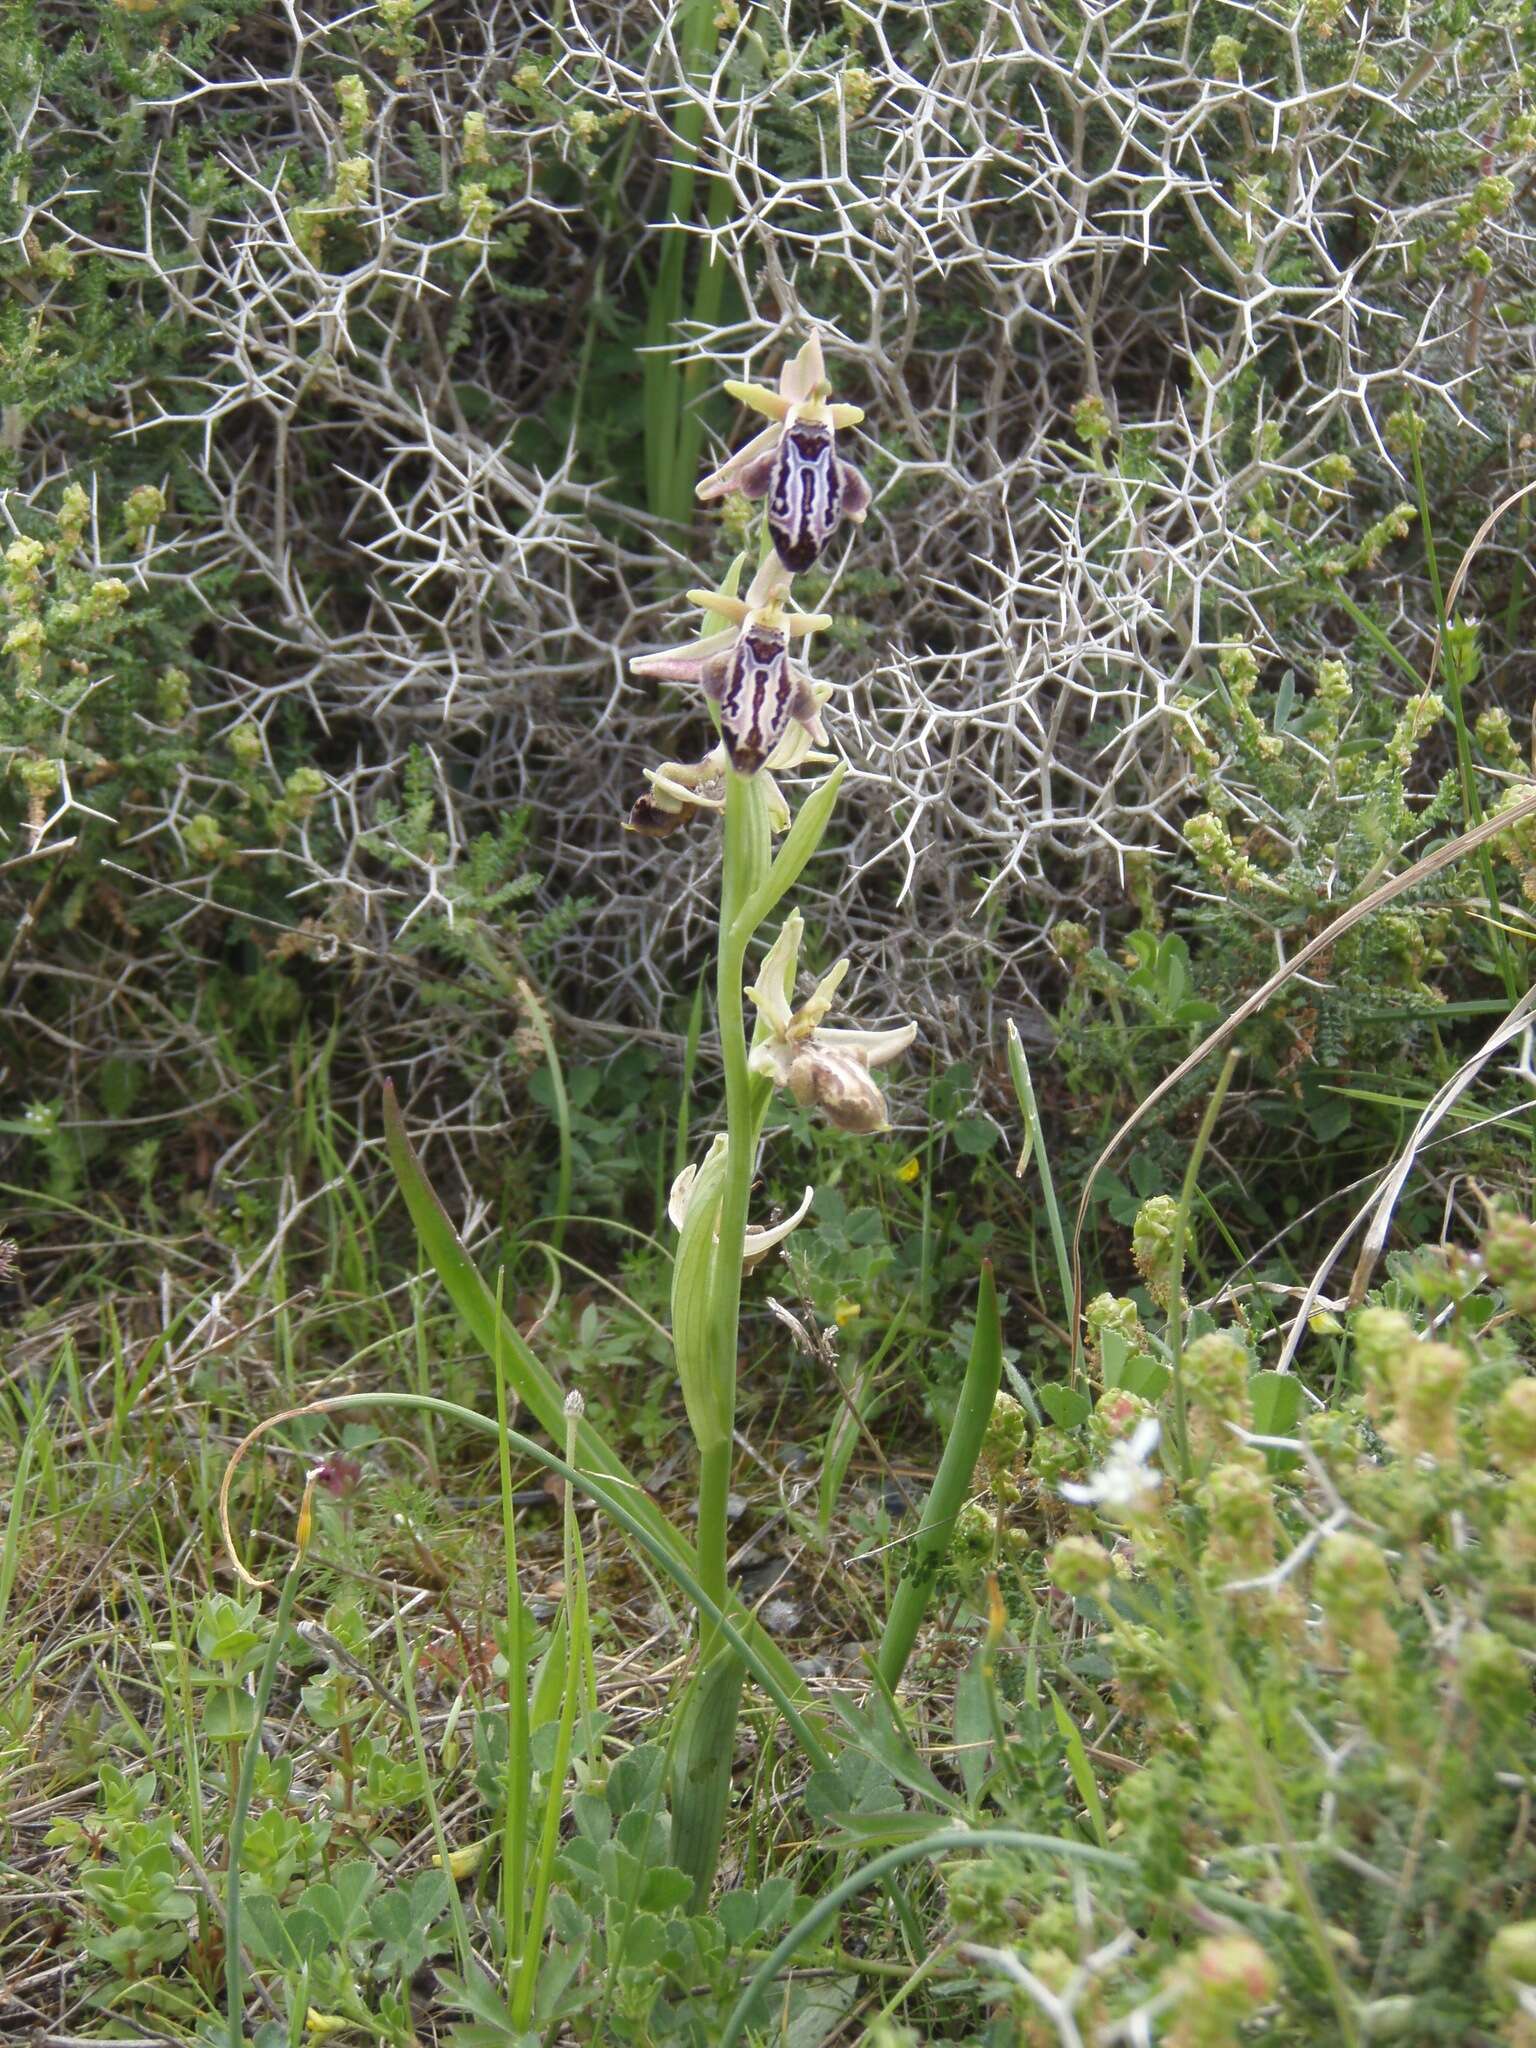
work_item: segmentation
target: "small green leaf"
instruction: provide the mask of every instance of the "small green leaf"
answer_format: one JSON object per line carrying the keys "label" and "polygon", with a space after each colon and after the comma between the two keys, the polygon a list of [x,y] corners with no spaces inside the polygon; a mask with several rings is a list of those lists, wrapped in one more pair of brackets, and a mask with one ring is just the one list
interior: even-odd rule
{"label": "small green leaf", "polygon": [[206,1736],[216,1740],[230,1740],[247,1737],[256,1724],[256,1702],[247,1694],[237,1689],[229,1688],[210,1693],[204,1706],[203,1729]]}
{"label": "small green leaf", "polygon": [[1091,1411],[1090,1400],[1081,1390],[1059,1383],[1042,1385],[1035,1390],[1039,1404],[1058,1427],[1069,1430],[1081,1427],[1087,1420]]}
{"label": "small green leaf", "polygon": [[790,1994],[788,2020],[781,2035],[774,2035],[783,2048],[819,2048],[840,2034],[857,1992],[857,1979],[849,1976],[813,1982],[796,1987]]}
{"label": "small green leaf", "polygon": [[693,1892],[692,1880],[683,1872],[666,1864],[647,1869],[643,1874],[637,1902],[641,1907],[660,1913],[666,1913],[684,1906]]}
{"label": "small green leaf", "polygon": [[1109,1832],[1100,1791],[1079,1729],[1067,1713],[1054,1689],[1047,1685],[1057,1728],[1062,1737],[1073,1782],[1082,1800],[1096,1841],[1102,1849],[1109,1846]]}
{"label": "small green leaf", "polygon": [[973,1810],[977,1805],[989,1771],[991,1745],[994,1737],[992,1682],[984,1649],[979,1651],[956,1685],[953,1716],[954,1758]]}
{"label": "small green leaf", "polygon": [[1253,1374],[1248,1383],[1256,1434],[1272,1436],[1284,1436],[1293,1433],[1301,1409],[1302,1393],[1300,1384],[1293,1374],[1267,1370]]}

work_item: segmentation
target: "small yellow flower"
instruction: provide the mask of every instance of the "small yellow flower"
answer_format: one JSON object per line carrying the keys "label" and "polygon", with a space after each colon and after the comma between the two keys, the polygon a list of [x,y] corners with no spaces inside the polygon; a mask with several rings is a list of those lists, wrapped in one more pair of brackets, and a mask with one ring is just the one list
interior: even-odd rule
{"label": "small yellow flower", "polygon": [[843,1328],[862,1315],[862,1304],[847,1297],[840,1297],[835,1304],[833,1312],[834,1320],[839,1328]]}
{"label": "small yellow flower", "polygon": [[[448,1870],[451,1878],[456,1882],[477,1875],[492,1844],[492,1838],[488,1837],[449,1851],[448,1860]],[[435,1854],[431,1859],[433,1867],[441,1868],[441,1858]]]}
{"label": "small yellow flower", "polygon": [[911,1185],[920,1178],[920,1162],[916,1155],[911,1155],[896,1170],[896,1177],[902,1184]]}

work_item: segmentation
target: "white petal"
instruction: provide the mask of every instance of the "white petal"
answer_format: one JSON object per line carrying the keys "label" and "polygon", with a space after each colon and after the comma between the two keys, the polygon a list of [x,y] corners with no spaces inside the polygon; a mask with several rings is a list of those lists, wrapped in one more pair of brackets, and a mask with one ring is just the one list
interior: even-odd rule
{"label": "white petal", "polygon": [[817,1034],[818,1040],[830,1049],[856,1056],[872,1067],[882,1065],[896,1058],[912,1044],[917,1035],[917,1024],[909,1023],[879,1031],[833,1028],[820,1030]]}
{"label": "white petal", "polygon": [[790,1029],[795,1036],[803,1038],[813,1034],[831,1008],[836,992],[850,969],[851,961],[845,956],[819,981],[812,995],[796,1012]]}
{"label": "white petal", "polygon": [[1059,1482],[1057,1490],[1063,1497],[1077,1504],[1088,1505],[1094,1504],[1100,1497],[1100,1489],[1095,1482],[1084,1484],[1072,1482]]}
{"label": "white petal", "polygon": [[811,754],[814,744],[813,736],[806,725],[795,720],[789,727],[769,757],[766,767],[771,771],[784,772],[800,766]]}
{"label": "white petal", "polygon": [[[677,1176],[670,1191],[668,1205],[669,1220],[680,1232],[684,1223],[696,1181],[701,1170],[698,1165],[688,1164]],[[713,1138],[704,1163],[706,1168],[718,1158],[728,1145],[728,1139],[723,1133]]]}
{"label": "white petal", "polygon": [[734,488],[738,477],[753,461],[776,445],[782,433],[782,422],[776,422],[763,430],[696,486],[696,496],[700,501],[708,502],[726,495]]}
{"label": "white petal", "polygon": [[820,729],[820,707],[831,694],[830,685],[812,685],[812,694],[817,703],[817,717],[812,721],[793,720],[770,756],[766,766],[776,772],[788,772],[811,760],[832,764],[837,756],[815,751],[818,740],[825,741],[825,731]]}
{"label": "white petal", "polygon": [[1125,1455],[1139,1466],[1144,1463],[1160,1439],[1160,1420],[1155,1416],[1145,1416],[1138,1424],[1124,1446]]}
{"label": "white petal", "polygon": [[786,1239],[805,1218],[814,1199],[814,1189],[808,1186],[799,1207],[776,1225],[765,1228],[748,1227],[745,1236],[743,1259],[743,1271],[749,1271],[775,1247]]}
{"label": "white petal", "polygon": [[689,1201],[698,1172],[697,1166],[690,1163],[675,1178],[670,1191],[668,1205],[668,1216],[674,1228],[681,1231],[685,1222]]}
{"label": "white petal", "polygon": [[679,649],[665,649],[632,657],[628,665],[633,674],[667,677],[669,671],[681,666],[691,670],[724,653],[733,647],[738,636],[734,628],[710,634]]}
{"label": "white petal", "polygon": [[803,930],[803,919],[797,910],[786,917],[777,937],[762,963],[757,980],[747,992],[749,998],[756,1006],[772,1037],[781,1040],[786,1038],[792,1022],[788,996],[794,985]]}
{"label": "white petal", "polygon": [[748,1066],[750,1071],[773,1082],[777,1086],[787,1086],[789,1073],[794,1060],[794,1054],[782,1038],[768,1038],[751,1049],[748,1056]]}

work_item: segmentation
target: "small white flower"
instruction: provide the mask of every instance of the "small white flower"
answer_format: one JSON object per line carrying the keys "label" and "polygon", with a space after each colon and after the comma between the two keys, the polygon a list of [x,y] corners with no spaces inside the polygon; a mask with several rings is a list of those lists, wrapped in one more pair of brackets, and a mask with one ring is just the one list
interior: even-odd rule
{"label": "small white flower", "polygon": [[1146,1463],[1160,1439],[1160,1422],[1150,1415],[1139,1422],[1129,1438],[1113,1444],[1102,1466],[1083,1483],[1062,1482],[1057,1490],[1067,1499],[1077,1504],[1097,1507],[1110,1519],[1129,1520],[1150,1510],[1160,1494],[1163,1478]]}
{"label": "small white flower", "polygon": [[[814,1188],[807,1187],[799,1207],[777,1224],[769,1227],[747,1227],[743,1249],[742,1270],[748,1274],[805,1219],[814,1198]],[[682,1232],[695,1186],[701,1171],[700,1167],[690,1164],[677,1176],[670,1191],[668,1213],[673,1226]],[[724,1151],[728,1141],[724,1136],[717,1136],[712,1142],[704,1170]]]}
{"label": "small white flower", "polygon": [[825,1028],[822,1023],[851,964],[846,958],[836,963],[803,1005],[791,1009],[804,924],[797,910],[787,917],[748,995],[759,1012],[760,1032],[749,1057],[750,1068],[789,1090],[802,1105],[816,1104],[836,1127],[867,1134],[887,1128],[885,1101],[869,1070],[893,1060],[911,1045],[918,1030],[914,1022],[876,1032]]}

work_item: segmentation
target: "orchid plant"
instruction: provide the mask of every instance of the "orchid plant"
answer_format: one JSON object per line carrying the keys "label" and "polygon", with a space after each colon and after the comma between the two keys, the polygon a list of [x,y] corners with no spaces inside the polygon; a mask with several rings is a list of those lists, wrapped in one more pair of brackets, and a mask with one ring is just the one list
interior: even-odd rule
{"label": "orchid plant", "polygon": [[[669,763],[652,772],[629,821],[636,832],[663,837],[702,813],[724,816],[716,996],[725,1092],[725,1130],[674,1183],[669,1212],[679,1234],[672,1294],[673,1341],[685,1406],[699,1452],[698,1568],[701,1583],[722,1608],[727,1600],[727,1501],[732,1461],[742,1277],[786,1238],[812,1207],[811,1188],[791,1216],[766,1230],[749,1225],[748,1197],[776,1090],[815,1107],[839,1130],[863,1135],[887,1128],[886,1103],[872,1073],[912,1045],[914,1023],[873,1031],[824,1024],[850,963],[838,961],[803,1002],[795,1002],[805,925],[798,910],[784,916],[749,988],[744,984],[748,953],[820,844],[845,770],[827,746],[823,713],[831,693],[805,666],[805,645],[832,621],[794,605],[791,581],[820,557],[844,520],[863,521],[871,497],[864,479],[838,452],[837,433],[862,419],[859,408],[833,403],[819,339],[813,335],[783,370],[777,390],[729,383],[726,391],[770,418],[770,425],[697,487],[706,502],[734,490],[766,500],[762,556],[743,596],[744,554],[716,591],[691,590],[689,599],[716,628],[682,648],[647,653],[630,662],[633,673],[698,687],[720,734],[717,745],[696,764]],[[715,1628],[703,1628],[699,1669],[675,1753],[672,1792],[674,1854],[702,1896],[714,1872],[728,1798],[743,1667]],[[809,766],[830,768],[793,813],[774,775]],[[756,1013],[749,1041],[747,1003]]]}

